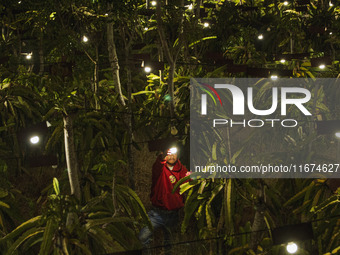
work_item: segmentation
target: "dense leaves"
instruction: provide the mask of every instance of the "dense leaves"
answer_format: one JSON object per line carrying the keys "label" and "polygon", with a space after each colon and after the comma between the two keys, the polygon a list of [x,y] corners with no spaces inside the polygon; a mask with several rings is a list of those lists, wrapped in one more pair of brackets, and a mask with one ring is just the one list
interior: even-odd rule
{"label": "dense leaves", "polygon": [[[136,0],[116,1],[54,1],[14,0],[0,2],[0,178],[0,249],[5,254],[100,254],[141,248],[136,235],[142,226],[150,224],[144,206],[134,190],[133,165],[143,164],[132,157],[132,149],[142,149],[141,141],[175,136],[182,145],[183,163],[189,165],[190,97],[190,77],[250,77],[254,75],[269,78],[259,72],[248,72],[253,68],[266,68],[272,74],[276,71],[289,71],[287,77],[337,77],[339,73],[339,4],[314,0],[307,4],[274,0],[228,1],[158,1],[155,8],[150,2]],[[192,175],[175,186],[186,196],[182,231],[192,238],[211,239],[200,248],[187,253],[216,254],[283,254],[283,247],[273,247],[270,230],[276,227],[312,220],[315,238],[303,248],[307,254],[336,254],[339,250],[339,189],[328,180],[321,179],[203,179]],[[313,97],[307,107],[314,113],[313,120],[307,119],[295,109],[289,110],[289,116],[303,120],[299,129],[289,132],[265,128],[249,133],[241,131],[231,134],[234,140],[239,136],[246,137],[233,148],[222,148],[206,136],[209,146],[201,151],[213,159],[221,159],[229,164],[254,164],[258,162],[301,163],[314,159],[323,162],[337,162],[335,142],[329,137],[316,134],[312,121],[340,118],[339,89],[335,84],[318,87],[305,83]],[[75,148],[82,194],[79,200],[70,194],[65,155],[63,116],[72,116]],[[51,124],[40,145],[33,147],[24,141],[23,130],[45,121]],[[256,106],[267,107],[271,104],[271,86],[261,82],[254,87]],[[30,158],[53,153],[58,159],[58,166],[52,173],[50,166],[31,168]],[[323,70],[310,59],[320,57],[328,60]],[[146,75],[140,66],[154,63],[150,74]]]}

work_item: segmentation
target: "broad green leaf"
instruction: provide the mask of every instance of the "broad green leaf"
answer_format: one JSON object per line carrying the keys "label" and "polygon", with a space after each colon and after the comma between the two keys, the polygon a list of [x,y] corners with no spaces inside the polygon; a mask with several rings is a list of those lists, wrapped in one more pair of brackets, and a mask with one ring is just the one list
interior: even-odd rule
{"label": "broad green leaf", "polygon": [[216,39],[218,37],[216,36],[211,36],[209,37],[205,37],[198,40],[190,44],[189,43],[189,48],[193,47],[193,46],[202,42],[208,40]]}
{"label": "broad green leaf", "polygon": [[184,209],[185,213],[184,218],[182,223],[181,228],[182,233],[184,233],[186,230],[189,224],[190,220],[194,214],[194,213],[201,202],[198,200],[194,200],[193,202],[186,204]]}
{"label": "broad green leaf", "polygon": [[207,205],[205,209],[205,212],[206,220],[208,228],[212,229],[213,225],[213,220],[214,216],[210,205]]}
{"label": "broad green leaf", "polygon": [[100,203],[107,197],[108,193],[106,190],[105,192],[104,192],[99,196],[93,198],[89,201],[86,204],[81,210],[82,212],[86,212],[93,208],[95,206]]}
{"label": "broad green leaf", "polygon": [[43,236],[43,240],[40,248],[39,255],[43,255],[48,254],[51,248],[54,238],[55,233],[58,227],[58,225],[53,219],[49,219],[46,224],[46,225]]}
{"label": "broad green leaf", "polygon": [[212,150],[212,158],[213,160],[217,160],[216,150],[217,146],[217,142],[216,141],[213,145]]}
{"label": "broad green leaf", "polygon": [[6,255],[10,255],[14,253],[19,247],[21,244],[31,237],[35,236],[36,235],[44,232],[44,228],[35,228],[35,227],[30,229],[21,235],[9,248],[6,253]]}
{"label": "broad green leaf", "polygon": [[[116,191],[117,193],[121,203],[125,203],[126,204],[126,201],[125,200],[129,199],[133,199],[135,203],[139,206],[139,211],[135,213],[139,213],[143,219],[147,224],[150,229],[152,229],[152,226],[148,216],[145,208],[142,202],[136,193],[131,189],[128,186],[124,185],[117,184],[115,185]],[[129,205],[125,205],[125,208],[131,210],[130,206]],[[124,198],[123,194],[119,194],[122,192],[126,195]]]}
{"label": "broad green leaf", "polygon": [[339,254],[340,252],[340,246],[338,246],[338,247],[332,250],[332,254]]}
{"label": "broad green leaf", "polygon": [[49,17],[51,17],[49,18],[54,20],[56,13],[57,12],[52,12]]}
{"label": "broad green leaf", "polygon": [[155,94],[155,91],[141,91],[137,92],[131,94],[132,97],[137,95],[148,94]]}
{"label": "broad green leaf", "polygon": [[211,203],[216,196],[223,188],[224,187],[223,184],[219,184],[212,190],[211,195],[209,199],[208,204],[212,204]]}
{"label": "broad green leaf", "polygon": [[23,223],[11,232],[2,238],[1,237],[0,242],[13,239],[19,235],[26,230],[34,226],[40,225],[39,222],[42,218],[42,216],[37,216]]}
{"label": "broad green leaf", "polygon": [[231,249],[228,253],[228,255],[237,254],[245,254],[245,251],[248,250],[248,244],[246,244],[246,245],[238,247]]}
{"label": "broad green leaf", "polygon": [[314,197],[312,204],[312,207],[318,206],[317,205],[319,201],[319,199],[323,191],[322,189],[319,189],[317,193]]}
{"label": "broad green leaf", "polygon": [[96,226],[100,226],[106,224],[119,222],[132,223],[134,220],[130,218],[126,217],[106,217],[108,218],[94,219],[89,219],[85,225],[85,226],[87,230]]}
{"label": "broad green leaf", "polygon": [[295,209],[293,211],[294,214],[297,215],[304,212],[305,211],[309,211],[307,210],[306,210],[309,206],[311,202],[311,200],[306,200],[308,201],[304,201],[302,205]]}
{"label": "broad green leaf", "polygon": [[239,150],[233,155],[231,161],[230,159],[231,164],[235,164],[237,158],[243,150],[245,148],[243,147]]}
{"label": "broad green leaf", "polygon": [[53,178],[53,186],[55,193],[57,196],[60,195],[59,183],[57,178]]}
{"label": "broad green leaf", "polygon": [[0,224],[3,229],[4,229],[5,226],[4,225],[2,213],[0,211]]}
{"label": "broad green leaf", "polygon": [[207,181],[205,178],[201,183],[201,184],[198,190],[198,194],[202,194],[207,183]]}
{"label": "broad green leaf", "polygon": [[93,227],[95,228],[90,228],[88,231],[90,236],[99,244],[104,248],[107,253],[118,252],[114,250],[114,243],[115,243],[110,234],[106,231],[97,227]]}
{"label": "broad green leaf", "polygon": [[[191,177],[190,175],[187,176],[181,179],[175,184],[173,189],[172,192],[172,193],[176,193],[175,192],[180,185],[182,185],[182,184],[192,178]],[[197,184],[196,181],[195,184]]]}
{"label": "broad green leaf", "polygon": [[332,205],[335,205],[340,203],[340,198],[336,195],[334,195],[332,196],[326,200],[322,202],[322,203],[315,207],[312,207],[311,212],[318,213],[324,210],[328,207]]}
{"label": "broad green leaf", "polygon": [[88,247],[87,248],[84,244],[80,243],[80,241],[76,239],[71,239],[70,238],[69,243],[73,244],[77,246],[82,250],[82,254],[88,255],[92,255],[92,254]]}
{"label": "broad green leaf", "polygon": [[0,188],[0,198],[3,198],[7,196],[8,195],[8,191]]}
{"label": "broad green leaf", "polygon": [[295,202],[300,199],[304,196],[306,192],[315,186],[314,182],[313,182],[308,186],[306,187],[302,190],[296,194],[283,205],[284,207]]}
{"label": "broad green leaf", "polygon": [[[197,184],[192,184],[189,182],[187,182],[183,184],[180,186],[180,194],[182,194],[188,190],[189,189],[195,186]],[[175,192],[174,188],[173,190],[173,194]]]}
{"label": "broad green leaf", "polygon": [[0,202],[0,206],[3,207],[8,208],[9,210],[10,206],[8,204],[1,201]]}
{"label": "broad green leaf", "polygon": [[230,229],[232,225],[232,214],[231,207],[232,191],[232,179],[228,179],[227,181],[226,194],[227,213],[227,222]]}

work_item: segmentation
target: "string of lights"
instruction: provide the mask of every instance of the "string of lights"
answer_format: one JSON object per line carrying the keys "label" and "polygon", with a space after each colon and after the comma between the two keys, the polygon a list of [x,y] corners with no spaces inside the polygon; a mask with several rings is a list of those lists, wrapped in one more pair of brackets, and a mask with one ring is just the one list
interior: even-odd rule
{"label": "string of lights", "polygon": [[[250,231],[225,235],[215,237],[207,238],[203,238],[194,240],[175,242],[174,242],[169,245],[175,246],[201,242],[212,241],[221,239],[225,239],[225,240],[232,237],[236,237],[253,234],[254,233],[262,233],[271,231],[270,229],[266,228],[267,229],[263,229],[256,231]],[[324,221],[325,223],[327,220],[340,218],[340,213],[336,215],[330,216],[318,219],[312,220],[305,223],[312,223]],[[163,245],[158,245],[156,246],[143,248],[142,250],[153,250],[163,248],[167,246]]]}
{"label": "string of lights", "polygon": [[[82,111],[89,112],[90,110],[95,111],[113,114],[118,115],[126,115],[141,116],[145,116],[164,119],[172,120],[174,119],[169,116],[162,116],[149,114],[141,113],[134,113],[127,111],[106,110],[100,109],[88,108],[85,108],[81,109],[77,109]],[[144,141],[135,141],[128,143],[124,143],[117,145],[123,146],[137,144],[144,144],[154,141],[152,140],[148,140]],[[315,125],[320,123],[320,121],[309,118],[305,118],[307,119],[296,120],[303,123],[314,123]],[[81,152],[98,151],[98,148],[89,149],[91,148],[87,149],[81,150],[77,150],[77,152]],[[189,136],[191,134],[178,134],[173,137],[180,138],[184,138]],[[2,157],[3,160],[22,159],[22,157]],[[116,145],[112,146],[106,146],[103,150],[115,148],[118,146]],[[333,124],[326,121],[324,124],[328,126]],[[3,136],[3,138],[7,137],[14,136],[14,134],[10,134],[6,136]],[[182,120],[188,120],[188,117],[184,118],[178,120],[184,121]],[[336,120],[332,122],[339,122]],[[335,136],[338,136],[337,132]],[[324,129],[323,127],[320,128]],[[36,136],[33,137],[36,138]]]}
{"label": "string of lights", "polygon": [[[197,63],[189,62],[184,62],[180,61],[176,63],[179,65],[186,66],[207,66],[220,67],[224,65],[231,67],[229,71],[226,68],[226,72],[234,73],[233,68],[239,68],[247,66],[249,69],[253,69],[254,67],[246,65],[241,65],[233,64],[230,59],[212,59],[212,61],[208,63],[206,62],[195,62]],[[327,71],[326,66],[331,66],[332,63],[329,57],[320,57],[316,58],[312,58],[308,59],[312,62],[312,67],[318,67],[320,71]],[[150,65],[144,66],[143,64],[138,68],[143,68],[147,74],[153,70],[152,65],[156,65],[155,69],[159,70],[163,70],[165,62],[150,62],[151,66]],[[63,65],[71,67],[74,63],[62,61],[55,61],[53,62],[44,62],[43,67],[49,67],[54,66]],[[278,66],[275,69],[276,72],[283,72],[284,76],[288,77],[292,75],[292,71]],[[284,55],[280,56],[280,60],[275,60],[281,64],[286,63],[290,57],[289,54],[286,56]],[[31,61],[29,62],[23,62],[13,63],[11,64],[26,65],[40,65],[40,63]],[[137,63],[144,62],[144,59],[132,58],[128,60]],[[100,65],[107,65],[110,63],[107,61],[99,61]],[[275,74],[267,77],[274,80],[278,78]],[[132,66],[129,64],[122,61],[119,63],[123,66],[127,65]],[[17,71],[6,70],[6,71],[17,75]],[[261,34],[258,36],[259,40],[263,40],[263,35]],[[29,72],[23,73],[22,74],[32,75],[33,71]],[[272,58],[277,58],[277,55],[273,55]],[[50,73],[50,71],[44,71],[44,73]],[[242,72],[238,70],[236,73]],[[247,70],[242,71],[247,73]],[[265,70],[265,68],[261,67],[262,69]],[[298,55],[297,53],[292,55]],[[218,63],[222,61],[222,64]],[[146,67],[149,70],[145,70]],[[265,78],[268,76],[262,76]]]}
{"label": "string of lights", "polygon": [[[117,148],[117,145],[110,145],[112,146],[107,146],[100,149],[96,148],[80,149],[74,151],[77,153],[86,152],[95,151],[99,153],[109,149],[112,149]],[[147,143],[152,142],[155,140],[146,140],[142,141],[135,141],[128,143],[123,143],[118,145],[124,146],[128,145],[141,144],[149,144]],[[24,158],[22,157],[17,157],[19,156],[11,157],[1,157],[0,155],[0,159],[5,160],[19,160]],[[172,136],[178,139],[188,137],[189,134],[177,134],[176,136]]]}
{"label": "string of lights", "polygon": [[113,113],[113,114],[122,115],[128,115],[137,116],[150,117],[154,118],[167,119],[172,120],[172,119],[180,121],[188,120],[189,116],[181,118],[177,117],[179,116],[174,117],[168,116],[164,116],[152,114],[143,113],[139,113],[127,111],[106,110],[101,109],[89,108],[81,108],[83,109],[78,109],[87,112],[93,111],[94,112]]}

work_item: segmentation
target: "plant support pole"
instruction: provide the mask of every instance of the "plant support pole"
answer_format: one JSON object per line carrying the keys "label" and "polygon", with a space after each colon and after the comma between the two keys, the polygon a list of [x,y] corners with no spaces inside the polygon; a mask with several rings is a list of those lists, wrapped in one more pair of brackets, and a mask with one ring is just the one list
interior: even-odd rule
{"label": "plant support pole", "polygon": [[107,24],[107,38],[109,61],[112,69],[113,79],[116,91],[119,96],[120,101],[123,106],[126,106],[125,101],[122,93],[121,86],[119,71],[119,67],[118,58],[116,50],[116,47],[114,39],[114,22],[111,20],[113,19],[112,15],[112,11],[113,7],[112,3],[109,3],[108,6],[109,13],[109,17],[110,21]]}
{"label": "plant support pole", "polygon": [[76,154],[74,144],[74,138],[73,129],[72,118],[68,115],[64,114],[63,118],[64,124],[64,129],[65,149],[65,153],[67,166],[70,185],[71,190],[71,194],[74,195],[80,202],[81,196],[80,187],[78,173],[78,167]]}

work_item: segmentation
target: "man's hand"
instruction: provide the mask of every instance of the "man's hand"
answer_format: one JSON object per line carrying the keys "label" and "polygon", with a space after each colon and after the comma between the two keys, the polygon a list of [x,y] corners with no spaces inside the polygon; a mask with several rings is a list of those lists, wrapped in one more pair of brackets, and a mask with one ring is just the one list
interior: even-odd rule
{"label": "man's hand", "polygon": [[162,154],[163,158],[163,160],[167,161],[168,160],[168,156],[171,154],[169,150],[165,150]]}
{"label": "man's hand", "polygon": [[171,154],[168,148],[167,150],[165,150],[159,153],[159,158],[160,156],[161,160],[165,161],[163,160],[167,161],[168,159],[168,155],[170,155]]}
{"label": "man's hand", "polygon": [[160,152],[158,156],[162,161],[165,160],[166,160],[167,154],[167,150]]}

